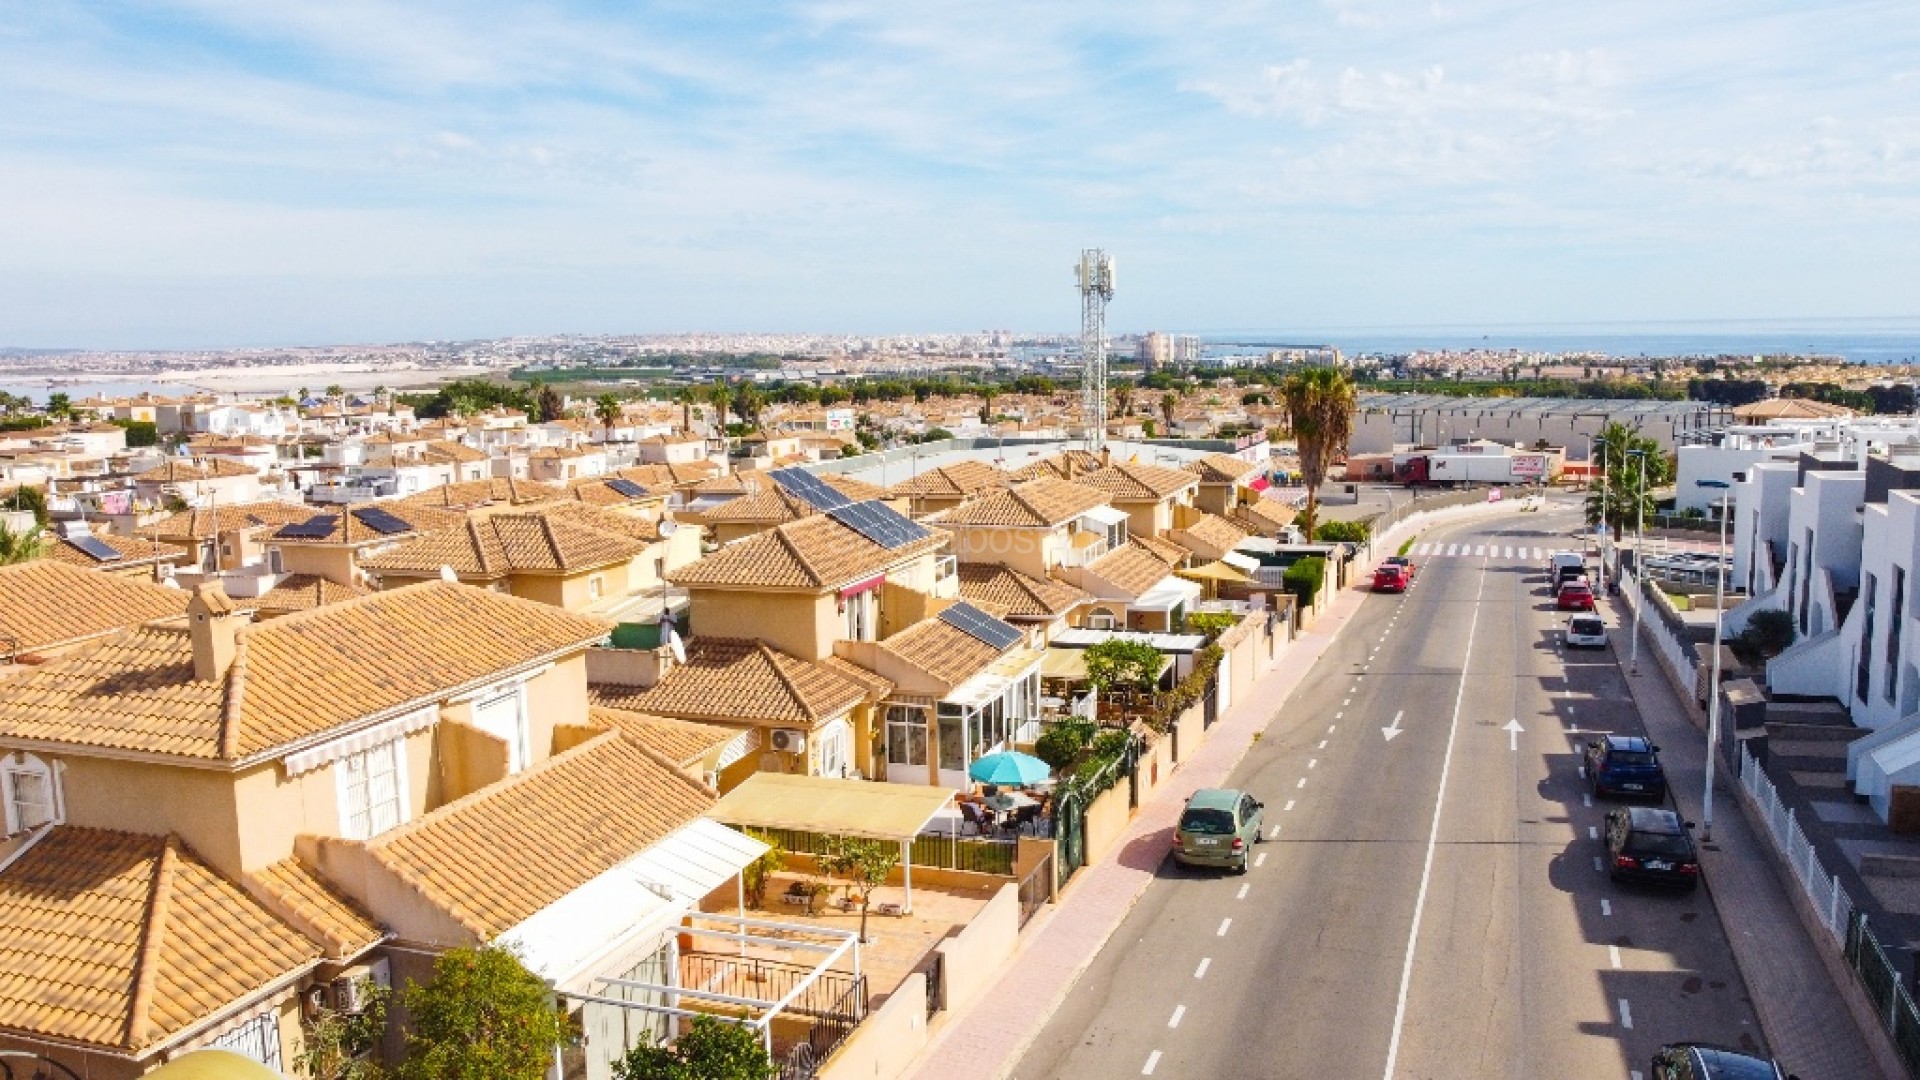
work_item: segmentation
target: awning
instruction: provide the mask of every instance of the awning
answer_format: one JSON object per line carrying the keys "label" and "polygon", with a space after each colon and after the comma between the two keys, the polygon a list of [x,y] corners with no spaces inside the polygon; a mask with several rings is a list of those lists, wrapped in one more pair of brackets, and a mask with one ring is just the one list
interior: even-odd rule
{"label": "awning", "polygon": [[1182,605],[1191,605],[1202,598],[1202,589],[1196,582],[1184,580],[1174,574],[1170,574],[1129,604],[1130,609],[1153,611],[1170,611]]}
{"label": "awning", "polygon": [[331,740],[314,747],[288,755],[282,760],[287,777],[292,778],[344,759],[349,756],[405,736],[432,725],[439,719],[438,707],[428,706]]}
{"label": "awning", "polygon": [[801,830],[823,834],[907,841],[917,836],[956,793],[952,789],[932,786],[760,772],[754,773],[707,811],[706,817],[732,825]]}
{"label": "awning", "polygon": [[1073,682],[1084,682],[1087,678],[1084,649],[1050,649],[1046,652],[1042,667],[1043,678],[1061,679]]}
{"label": "awning", "polygon": [[1086,511],[1082,516],[1109,527],[1128,520],[1129,516],[1126,512],[1109,505],[1101,505]]}
{"label": "awning", "polygon": [[1222,555],[1221,561],[1249,575],[1255,574],[1260,566],[1259,560],[1238,550],[1228,552]]}
{"label": "awning", "polygon": [[268,1067],[234,1052],[217,1049],[202,1049],[186,1054],[146,1075],[157,1080],[281,1080],[281,1074]]}
{"label": "awning", "polygon": [[1183,569],[1176,572],[1180,577],[1195,581],[1209,580],[1236,583],[1250,583],[1256,580],[1223,560],[1217,560],[1202,566]]}
{"label": "awning", "polygon": [[586,976],[608,974],[594,969],[616,953],[630,953],[675,924],[708,893],[733,878],[768,849],[766,844],[711,820],[699,817],[624,862],[589,881],[502,934],[496,941],[517,946],[527,967],[542,978],[562,986]]}

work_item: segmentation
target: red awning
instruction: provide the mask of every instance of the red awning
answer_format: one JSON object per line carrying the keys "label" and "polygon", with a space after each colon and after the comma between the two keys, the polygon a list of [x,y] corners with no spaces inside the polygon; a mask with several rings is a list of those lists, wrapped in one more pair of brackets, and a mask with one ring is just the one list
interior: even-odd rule
{"label": "red awning", "polygon": [[1270,486],[1270,482],[1264,474],[1256,477],[1249,482],[1248,486],[1255,491],[1264,491]]}
{"label": "red awning", "polygon": [[884,584],[886,579],[884,573],[867,580],[843,587],[839,592],[839,597],[848,597],[879,588]]}

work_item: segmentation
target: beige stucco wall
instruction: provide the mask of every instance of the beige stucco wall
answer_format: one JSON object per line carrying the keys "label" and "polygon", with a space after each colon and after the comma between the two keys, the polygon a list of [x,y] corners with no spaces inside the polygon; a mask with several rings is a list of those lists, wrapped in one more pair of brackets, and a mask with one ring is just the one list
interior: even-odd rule
{"label": "beige stucco wall", "polygon": [[58,761],[68,824],[149,834],[175,833],[205,861],[230,876],[244,872],[235,799],[235,777],[228,773],[139,762],[42,754],[43,760]]}
{"label": "beige stucco wall", "polygon": [[[510,749],[505,741],[470,726],[465,721],[470,715],[471,709],[463,704],[449,709],[435,730],[434,743],[433,806],[445,805],[506,777],[510,760]],[[451,715],[457,709],[461,719],[456,719]]]}
{"label": "beige stucco wall", "polygon": [[361,844],[331,838],[301,837],[300,854],[336,886],[356,900],[402,940],[412,944],[440,948],[477,944],[475,935],[432,906],[419,892],[393,875],[375,861]]}
{"label": "beige stucco wall", "polygon": [[1209,513],[1225,516],[1239,504],[1237,486],[1230,484],[1200,484],[1194,497],[1194,505]]}
{"label": "beige stucco wall", "polygon": [[838,637],[842,620],[832,593],[741,592],[712,589],[690,589],[691,632],[696,636],[759,639],[776,648],[807,660],[818,660],[832,654],[834,640]]}
{"label": "beige stucco wall", "polygon": [[345,547],[301,544],[281,544],[283,569],[290,573],[304,573],[315,574],[339,584],[359,583],[353,550]]}
{"label": "beige stucco wall", "polygon": [[1067,529],[966,528],[955,530],[952,547],[961,562],[1003,565],[1044,580],[1070,545]]}

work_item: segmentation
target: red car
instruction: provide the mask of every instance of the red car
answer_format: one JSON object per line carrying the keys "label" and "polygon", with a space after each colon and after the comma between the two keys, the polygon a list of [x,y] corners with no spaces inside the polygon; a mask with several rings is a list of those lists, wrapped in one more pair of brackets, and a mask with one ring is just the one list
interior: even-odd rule
{"label": "red car", "polygon": [[1396,564],[1388,563],[1377,568],[1374,574],[1372,589],[1377,592],[1404,592],[1409,585],[1410,575],[1406,568]]}
{"label": "red car", "polygon": [[1562,610],[1580,610],[1591,611],[1595,609],[1595,597],[1591,586],[1585,579],[1574,579],[1562,584],[1557,594],[1557,609]]}

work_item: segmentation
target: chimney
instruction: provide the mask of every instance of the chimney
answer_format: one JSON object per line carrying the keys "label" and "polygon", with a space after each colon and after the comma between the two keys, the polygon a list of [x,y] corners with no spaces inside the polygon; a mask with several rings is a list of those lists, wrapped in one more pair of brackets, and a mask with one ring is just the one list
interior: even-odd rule
{"label": "chimney", "polygon": [[193,654],[195,680],[216,681],[222,679],[233,661],[237,648],[237,634],[244,620],[236,614],[235,606],[217,582],[206,582],[196,586],[186,608]]}
{"label": "chimney", "polygon": [[1102,469],[1111,465],[1112,453],[1111,447],[1103,444],[1099,453],[1099,457]]}

